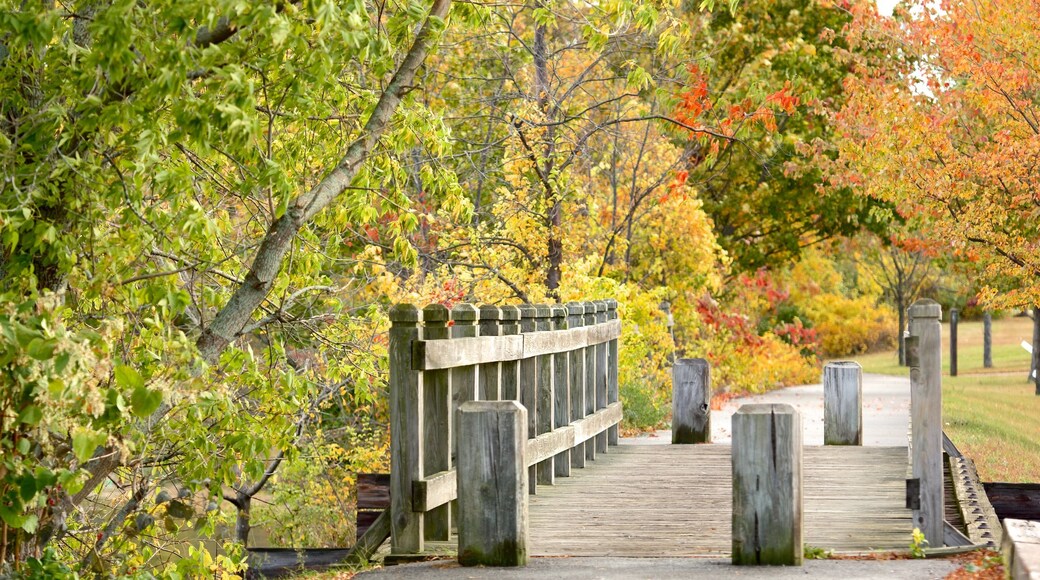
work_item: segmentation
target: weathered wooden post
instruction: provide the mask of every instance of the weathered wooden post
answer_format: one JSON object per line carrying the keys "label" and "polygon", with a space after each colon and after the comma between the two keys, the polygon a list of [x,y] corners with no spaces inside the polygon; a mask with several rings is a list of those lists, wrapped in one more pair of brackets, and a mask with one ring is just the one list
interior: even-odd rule
{"label": "weathered wooden post", "polygon": [[[478,371],[478,400],[501,400],[501,363],[497,362],[479,364]],[[500,336],[502,332],[501,324],[502,316],[501,310],[497,307],[492,305],[482,305],[479,309],[479,336]]]}
{"label": "weathered wooden post", "polygon": [[[537,357],[538,391],[537,399],[538,407],[536,434],[539,435],[551,432],[554,427],[555,397],[554,391],[553,360],[553,354],[544,354]],[[555,485],[555,468],[553,459],[548,459],[537,464],[537,484]],[[549,305],[540,304],[535,307],[536,317],[536,330],[541,332],[552,331],[551,309]]]}
{"label": "weathered wooden post", "polygon": [[[619,344],[616,338],[609,341],[608,352],[608,404],[612,404],[619,401],[618,353]],[[614,320],[618,319],[618,302],[614,299],[607,299],[607,315],[608,320]],[[608,430],[608,444],[616,446],[619,442],[619,430],[617,425],[613,425]]]}
{"label": "weathered wooden post", "polygon": [[[538,370],[537,357],[530,357],[520,361],[519,372],[519,402],[525,407],[528,430],[528,438],[536,437],[538,427],[537,421],[540,410],[538,406]],[[536,320],[537,312],[535,306],[530,304],[524,304],[519,307],[520,311],[520,327],[523,334],[537,331],[537,324]],[[533,494],[537,492],[537,466],[529,466],[529,491]]]}
{"label": "weathered wooden post", "polygon": [[908,308],[910,338],[907,342],[911,384],[911,458],[912,468],[911,491],[916,487],[919,491],[917,497],[909,497],[913,513],[914,526],[920,529],[931,546],[940,547],[944,545],[943,525],[944,517],[943,499],[944,490],[941,401],[941,306],[933,300],[925,299],[916,302]]}
{"label": "weathered wooden post", "polygon": [[[585,391],[585,362],[584,349],[576,349],[570,352],[569,361],[571,416],[572,420],[580,419],[586,416]],[[576,328],[584,326],[584,307],[581,303],[571,302],[567,304],[568,314],[568,328]],[[588,443],[578,445],[571,450],[571,467],[585,468],[585,447]]]}
{"label": "weathered wooden post", "polygon": [[673,385],[672,418],[672,444],[711,443],[710,407],[711,401],[710,367],[707,360],[700,358],[684,358],[676,361],[672,371]]}
{"label": "weathered wooden post", "polygon": [[[561,428],[567,426],[570,422],[571,405],[570,401],[569,368],[569,355],[565,352],[560,352],[553,355],[554,409],[554,428]],[[570,477],[570,454],[567,450],[554,456],[554,463],[555,475],[559,477]],[[556,305],[551,308],[552,316],[553,330],[565,330],[567,326],[567,307]]]}
{"label": "weathered wooden post", "polygon": [[[519,396],[518,390],[519,374],[519,361],[505,361],[501,363],[501,400],[518,400]],[[515,335],[520,333],[520,309],[515,306],[508,305],[500,307],[502,324],[501,330],[503,336]]]}
{"label": "weathered wooden post", "polygon": [[950,368],[950,377],[956,377],[958,372],[958,334],[959,312],[955,307],[950,310]]}
{"label": "weathered wooden post", "polygon": [[[424,477],[452,469],[452,438],[454,409],[452,403],[451,370],[429,370],[423,374],[423,395],[424,423],[422,441],[424,465]],[[447,324],[449,317],[449,310],[441,304],[432,304],[423,309],[422,316],[424,323],[423,340],[442,340],[450,338],[450,330]],[[450,505],[446,504],[433,509],[425,515],[424,528],[424,536],[426,540],[437,541],[449,541],[452,526]]]}
{"label": "weathered wooden post", "polygon": [[423,407],[423,378],[421,372],[412,369],[412,343],[421,337],[421,313],[414,305],[400,304],[393,307],[390,312],[391,328],[389,334],[389,377],[391,429],[391,497],[391,549],[394,554],[418,553],[424,550],[424,514],[412,510],[412,495],[410,491],[412,482],[422,478],[424,473],[423,450],[419,435],[424,432]]}
{"label": "weathered wooden post", "polygon": [[[596,411],[597,395],[596,366],[596,346],[585,346],[584,350],[585,390],[585,416],[591,415]],[[583,319],[584,326],[592,326],[596,325],[595,314],[596,308],[593,302],[582,302],[584,314]],[[596,452],[598,447],[596,437],[585,442],[586,459],[592,461],[596,460]]]}
{"label": "weathered wooden post", "polygon": [[[595,407],[597,411],[606,407],[608,403],[607,369],[608,361],[608,344],[604,342],[595,346],[595,381],[596,403]],[[605,301],[593,301],[595,312],[595,324],[602,324],[607,322],[607,305]],[[608,433],[604,431],[596,435],[595,442],[597,453],[606,453],[608,449]]]}
{"label": "weathered wooden post", "polygon": [[785,404],[751,404],[742,406],[734,415],[732,421],[732,484],[733,500],[732,523],[732,563],[736,565],[801,565],[803,558],[803,529],[802,428],[800,415],[792,406]]}
{"label": "weathered wooden post", "polygon": [[983,359],[983,364],[984,368],[993,368],[992,353],[992,314],[987,310],[983,315],[983,338],[984,344]]}
{"label": "weathered wooden post", "polygon": [[824,445],[862,445],[863,430],[862,407],[862,370],[860,365],[853,361],[838,361],[829,363],[825,366],[823,375],[824,391]]}
{"label": "weathered wooden post", "polygon": [[527,430],[526,410],[515,401],[481,401],[464,403],[460,408],[459,432],[458,481],[459,522],[458,559],[462,566],[524,566],[527,562],[528,511],[526,458]]}
{"label": "weathered wooden post", "polygon": [[[452,387],[454,392],[453,397],[457,405],[473,400],[479,400],[479,390],[477,382],[477,369],[475,365],[452,368]],[[452,338],[471,338],[477,336],[479,312],[476,306],[466,303],[462,303],[454,306],[451,311],[452,326],[451,330]]]}

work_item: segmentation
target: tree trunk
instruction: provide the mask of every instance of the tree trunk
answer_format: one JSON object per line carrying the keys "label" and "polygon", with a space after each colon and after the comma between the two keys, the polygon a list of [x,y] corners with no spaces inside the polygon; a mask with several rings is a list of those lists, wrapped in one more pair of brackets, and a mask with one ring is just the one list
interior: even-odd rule
{"label": "tree trunk", "polygon": [[236,541],[244,547],[248,547],[248,537],[251,530],[250,518],[251,504],[251,496],[241,493],[236,494],[237,506],[236,504],[237,512],[235,531]]}
{"label": "tree trunk", "polygon": [[[562,213],[561,202],[552,180],[555,129],[549,126],[545,137],[544,164],[541,170],[545,187],[544,193],[547,210],[546,219],[547,233],[547,253],[548,265],[546,273],[546,287],[550,297],[559,302],[558,289],[560,285],[562,273],[563,248],[560,230],[562,223]],[[535,97],[545,121],[550,121],[552,104],[549,99],[550,91],[548,65],[547,26],[539,24],[535,30],[532,49],[535,72]],[[537,7],[543,6],[538,2]]]}
{"label": "tree trunk", "polygon": [[898,316],[898,357],[900,366],[906,366],[907,363],[906,358],[905,331],[906,327],[906,308],[905,299],[900,292],[896,297]]}
{"label": "tree trunk", "polygon": [[215,362],[223,350],[238,337],[257,309],[266,298],[281,268],[284,258],[299,230],[348,188],[359,170],[377,144],[405,94],[410,90],[416,73],[426,57],[440,31],[440,25],[434,22],[444,20],[450,6],[450,0],[435,0],[429,14],[415,38],[413,44],[376,104],[359,137],[351,143],[339,164],[311,190],[298,196],[290,203],[286,213],[272,223],[252,260],[252,264],[242,283],[206,329],[201,334],[196,343],[201,356],[210,363]]}

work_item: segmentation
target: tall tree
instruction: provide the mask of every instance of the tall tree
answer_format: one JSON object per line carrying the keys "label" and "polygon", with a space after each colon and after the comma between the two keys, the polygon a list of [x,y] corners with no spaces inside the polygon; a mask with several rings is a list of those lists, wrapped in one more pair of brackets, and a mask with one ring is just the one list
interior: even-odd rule
{"label": "tall tree", "polygon": [[[380,321],[376,310],[352,312],[335,297],[358,283],[353,270],[366,259],[351,240],[366,225],[387,222],[398,258],[415,259],[404,234],[416,225],[405,190],[392,185],[406,174],[396,153],[420,142],[435,149],[445,136],[436,118],[406,95],[444,25],[450,0],[434,0],[431,6],[376,2],[321,2],[231,5],[201,1],[150,4],[90,0],[42,7],[13,4],[4,8],[0,86],[0,160],[5,178],[0,188],[0,267],[3,393],[0,397],[0,444],[15,454],[0,476],[1,560],[17,562],[58,540],[94,568],[102,555],[125,569],[156,554],[135,531],[154,527],[153,512],[175,521],[191,512],[187,503],[152,497],[162,484],[233,499],[240,511],[240,539],[248,535],[249,500],[287,457],[293,457],[308,413],[327,400],[329,387],[359,391],[374,380],[375,364],[351,349]],[[107,515],[96,538],[81,537],[67,521],[106,478],[123,487],[125,502]],[[438,172],[429,194],[457,194],[452,177]],[[108,549],[114,539],[142,542],[138,557],[123,544]]]}
{"label": "tall tree", "polygon": [[[852,98],[836,118],[841,127],[841,160],[850,171],[842,178],[855,183],[864,193],[893,203],[901,214],[923,220],[925,234],[952,256],[980,262],[985,267],[983,300],[998,306],[1030,307],[1040,303],[1038,247],[1040,236],[1040,199],[1035,167],[1040,150],[1040,74],[1040,46],[1034,33],[1040,22],[1040,11],[1007,0],[954,1],[939,6],[926,2],[912,2],[896,21],[882,19],[869,9],[857,9],[849,29],[851,43],[887,47],[888,60],[857,63],[856,75],[847,80]],[[1017,281],[1013,288],[1003,285],[1009,280]]]}

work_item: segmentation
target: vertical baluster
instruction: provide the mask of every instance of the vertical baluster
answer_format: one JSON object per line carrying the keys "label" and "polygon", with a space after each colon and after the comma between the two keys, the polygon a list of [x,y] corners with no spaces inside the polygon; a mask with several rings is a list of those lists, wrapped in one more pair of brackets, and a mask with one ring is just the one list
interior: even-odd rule
{"label": "vertical baluster", "polygon": [[[501,399],[500,386],[500,362],[480,364],[478,373],[479,391],[479,400],[497,400]],[[501,312],[498,307],[490,305],[482,305],[479,310],[480,320],[479,331],[481,336],[499,336],[501,332]]]}
{"label": "vertical baluster", "polygon": [[[538,394],[538,373],[536,356],[520,360],[520,370],[519,391],[520,403],[527,409],[528,431],[528,438],[535,438],[537,431],[537,423],[539,411],[537,402]],[[522,333],[536,332],[536,307],[527,303],[519,307],[520,313],[520,328]],[[533,495],[537,493],[537,467],[533,465],[529,469],[529,493]]]}
{"label": "vertical baluster", "polygon": [[[618,366],[618,339],[612,339],[608,344],[608,364],[607,387],[607,399],[608,405],[619,401]],[[614,320],[618,319],[618,314],[617,309],[618,303],[614,298],[607,300],[607,316],[608,320]],[[608,445],[617,445],[619,437],[618,425],[613,425],[608,430]]]}
{"label": "vertical baluster", "polygon": [[[538,435],[551,432],[554,427],[554,410],[555,404],[553,372],[553,354],[545,354],[537,357],[538,387],[538,406],[537,431]],[[536,332],[547,332],[551,330],[552,323],[551,316],[551,308],[547,305],[536,305]],[[537,464],[537,476],[539,484],[553,485],[555,474],[554,462],[551,458]]]}
{"label": "vertical baluster", "polygon": [[[584,349],[585,393],[585,416],[592,415],[596,409],[596,389],[597,385],[596,372],[596,347],[589,346]],[[594,303],[590,302],[583,303],[584,312],[583,321],[585,326],[592,326],[596,324],[595,315],[596,309]],[[597,450],[596,437],[587,441],[585,445],[586,460],[595,460]]]}
{"label": "vertical baluster", "polygon": [[[506,361],[501,364],[501,378],[500,391],[502,400],[519,400],[518,384],[519,378],[519,361]],[[505,336],[520,334],[520,309],[515,306],[508,305],[500,307],[501,317],[501,333]]]}
{"label": "vertical baluster", "polygon": [[[423,382],[424,424],[422,445],[424,450],[424,476],[452,469],[451,451],[452,445],[453,415],[451,389],[451,370],[424,371]],[[422,317],[424,322],[423,335],[424,340],[441,340],[450,338],[450,330],[447,324],[449,317],[449,310],[441,304],[433,304],[423,308]],[[436,508],[425,515],[424,536],[427,541],[449,541],[452,521],[450,506],[445,505]]]}
{"label": "vertical baluster", "polygon": [[[566,427],[570,422],[569,354],[564,351],[553,355],[554,428]],[[554,465],[555,475],[559,477],[570,477],[570,461],[569,452],[565,451],[558,454],[554,457]],[[567,326],[567,308],[558,304],[551,308],[553,330],[565,330]]]}
{"label": "vertical baluster", "polygon": [[420,438],[423,431],[423,377],[421,372],[413,370],[412,359],[412,343],[421,337],[421,314],[414,305],[400,304],[393,307],[390,312],[391,327],[389,337],[391,444],[391,516],[392,552],[396,554],[405,553],[421,553],[424,548],[424,518],[422,513],[412,511],[412,482],[422,478],[424,471],[422,449]]}
{"label": "vertical baluster", "polygon": [[[569,353],[569,378],[571,401],[571,417],[572,421],[583,418],[586,414],[585,393],[584,349],[575,349]],[[576,328],[584,326],[584,306],[580,303],[572,302],[567,304],[569,328]],[[571,467],[585,468],[585,455],[584,444],[579,444],[570,451]]]}
{"label": "vertical baluster", "polygon": [[[597,410],[605,408],[607,404],[608,344],[604,342],[595,346],[596,368],[596,406]],[[603,301],[594,301],[596,324],[603,324],[607,322],[607,304]],[[608,445],[607,432],[603,431],[596,436],[596,448],[598,453],[606,453]]]}
{"label": "vertical baluster", "polygon": [[[452,418],[453,424],[458,420],[458,408],[467,401],[478,400],[477,383],[477,368],[474,364],[466,367],[458,367],[450,369],[451,376],[452,408]],[[467,338],[477,336],[478,329],[477,324],[479,313],[474,305],[466,303],[454,305],[451,311],[451,338]],[[454,466],[457,460],[458,440],[458,431],[452,431],[452,452],[451,461]],[[452,524],[458,524],[458,500],[451,502]]]}

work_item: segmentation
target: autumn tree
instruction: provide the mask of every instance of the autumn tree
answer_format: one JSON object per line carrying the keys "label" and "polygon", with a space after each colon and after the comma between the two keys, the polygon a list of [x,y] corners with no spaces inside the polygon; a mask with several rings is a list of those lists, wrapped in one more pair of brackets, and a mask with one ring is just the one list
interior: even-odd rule
{"label": "autumn tree", "polygon": [[853,11],[849,37],[852,44],[886,47],[888,60],[856,63],[856,74],[847,80],[848,93],[854,95],[836,117],[841,129],[841,157],[849,172],[841,176],[866,194],[892,203],[901,214],[923,220],[927,229],[922,232],[950,256],[979,262],[985,268],[984,281],[1016,279],[1019,284],[1000,293],[995,283],[982,290],[983,301],[999,307],[1030,307],[1040,302],[1037,253],[1040,236],[1040,206],[1035,168],[1040,132],[1037,119],[1040,51],[1034,32],[1040,23],[1040,13],[1014,2],[997,0],[981,2],[912,3],[892,21],[863,6]]}
{"label": "autumn tree", "polygon": [[762,267],[778,267],[797,259],[803,248],[866,230],[882,231],[885,224],[874,219],[872,199],[856,196],[850,187],[821,187],[828,169],[821,163],[816,144],[829,139],[835,129],[827,114],[849,98],[843,83],[852,49],[840,34],[851,18],[841,3],[798,0],[766,1],[742,1],[737,11],[690,16],[701,22],[694,43],[702,57],[695,60],[703,81],[708,110],[703,113],[708,123],[719,124],[736,114],[752,118],[758,103],[770,98],[780,106],[768,125],[747,134],[738,142],[725,143],[718,155],[706,161],[694,155],[686,167],[692,183],[701,183],[705,210],[714,222],[720,244],[733,259],[733,271],[752,273]]}
{"label": "autumn tree", "polygon": [[[410,202],[394,183],[405,175],[396,153],[420,142],[436,150],[444,135],[436,117],[406,95],[444,26],[450,2],[435,0],[429,8],[414,4],[321,2],[260,4],[77,2],[42,7],[12,4],[3,10],[0,151],[5,178],[0,186],[0,375],[0,442],[8,459],[0,477],[3,566],[61,547],[60,558],[88,570],[124,571],[156,562],[164,547],[151,541],[191,520],[202,532],[215,530],[219,513],[194,521],[191,503],[157,493],[164,486],[236,505],[240,541],[248,538],[250,500],[282,463],[293,459],[314,416],[334,397],[350,392],[363,402],[379,384],[378,310],[348,300],[354,286],[365,284],[363,243],[350,243],[354,233],[389,216],[392,245],[404,263],[415,258],[404,234],[416,225],[414,215],[394,211]],[[100,515],[82,510],[105,480],[115,483],[120,503]],[[440,173],[428,194],[450,198],[458,192],[450,175]],[[173,564],[191,576],[192,558]]]}

